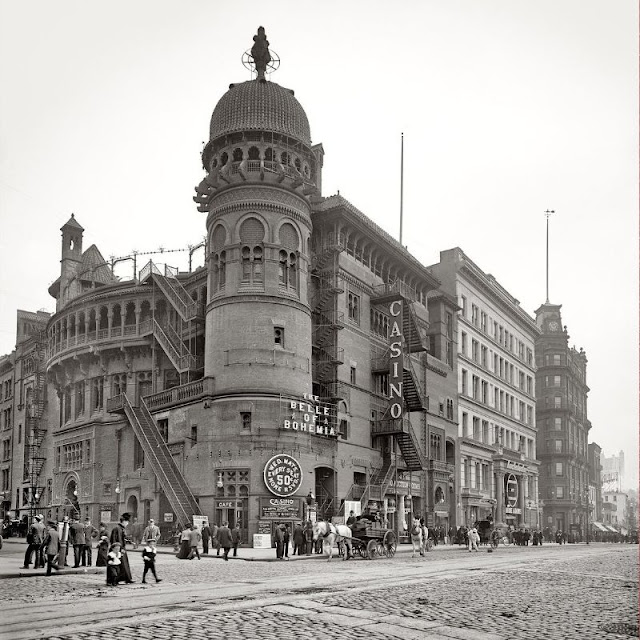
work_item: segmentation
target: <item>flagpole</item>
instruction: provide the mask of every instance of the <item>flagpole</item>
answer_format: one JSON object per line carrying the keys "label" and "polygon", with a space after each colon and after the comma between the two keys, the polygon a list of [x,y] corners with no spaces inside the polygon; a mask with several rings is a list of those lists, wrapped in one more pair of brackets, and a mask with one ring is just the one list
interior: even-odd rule
{"label": "flagpole", "polygon": [[403,150],[404,142],[403,133],[401,133],[401,164],[400,187],[400,220],[399,241],[402,245],[403,223]]}

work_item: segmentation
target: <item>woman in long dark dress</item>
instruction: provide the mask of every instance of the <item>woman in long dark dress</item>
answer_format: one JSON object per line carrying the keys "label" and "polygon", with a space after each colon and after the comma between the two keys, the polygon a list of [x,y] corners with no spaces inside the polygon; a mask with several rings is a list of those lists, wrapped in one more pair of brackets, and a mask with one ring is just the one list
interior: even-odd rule
{"label": "woman in long dark dress", "polygon": [[109,540],[107,536],[103,535],[98,543],[97,552],[96,566],[107,566],[107,557],[109,546]]}
{"label": "woman in long dark dress", "polygon": [[187,526],[182,532],[180,538],[180,547],[176,557],[180,559],[188,559],[190,555],[191,550],[189,536],[190,531],[190,527]]}
{"label": "woman in long dark dress", "polygon": [[112,530],[110,540],[111,544],[118,542],[121,548],[121,560],[119,576],[119,581],[129,584],[134,582],[132,578],[131,570],[129,564],[125,546],[127,541],[125,534],[125,530],[129,520],[129,513],[122,515],[117,526]]}

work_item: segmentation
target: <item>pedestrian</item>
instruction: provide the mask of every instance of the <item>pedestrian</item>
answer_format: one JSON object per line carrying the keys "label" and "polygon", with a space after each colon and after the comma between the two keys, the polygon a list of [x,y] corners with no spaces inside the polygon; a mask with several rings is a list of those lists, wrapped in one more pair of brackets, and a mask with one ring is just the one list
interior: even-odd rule
{"label": "pedestrian", "polygon": [[155,564],[156,564],[156,541],[155,537],[149,537],[146,542],[146,546],[143,548],[142,555],[144,563],[144,568],[141,582],[146,584],[146,574],[150,570],[157,583],[162,580],[157,576]]}
{"label": "pedestrian", "polygon": [[70,541],[73,546],[74,556],[74,568],[79,567],[83,557],[84,548],[86,543],[84,527],[80,521],[76,519],[70,519],[69,537]]}
{"label": "pedestrian", "polygon": [[27,535],[27,541],[28,545],[24,558],[23,568],[28,569],[31,563],[31,557],[35,553],[34,565],[34,569],[44,568],[44,561],[42,550],[42,546],[45,534],[45,528],[42,523],[43,515],[36,515]]}
{"label": "pedestrian", "polygon": [[121,579],[122,554],[121,550],[121,546],[118,542],[114,542],[110,547],[107,558],[107,565],[106,584],[109,586],[117,586]]}
{"label": "pedestrian", "polygon": [[127,539],[125,534],[130,518],[130,513],[125,513],[120,516],[119,522],[116,527],[112,530],[110,539],[111,545],[118,543],[120,547],[119,551],[120,555],[118,564],[119,568],[119,580],[128,584],[134,583],[131,572],[126,550],[126,543]]}
{"label": "pedestrian", "polygon": [[98,531],[91,523],[90,518],[86,517],[84,522],[85,544],[82,554],[82,566],[92,566],[92,538],[96,538],[98,535]]}
{"label": "pedestrian", "polygon": [[70,530],[69,532],[70,525],[70,521],[69,517],[65,515],[62,522],[59,526],[59,530],[61,550],[61,557],[59,563],[63,562],[64,566],[68,566],[68,554],[70,546],[69,543]]}
{"label": "pedestrian", "polygon": [[128,531],[130,540],[133,544],[133,548],[137,549],[142,540],[143,527],[141,523],[138,523],[137,518],[133,517],[130,524]]}
{"label": "pedestrian", "polygon": [[189,554],[188,559],[192,560],[196,555],[200,561],[201,559],[198,549],[198,545],[201,539],[201,535],[200,533],[194,524],[192,524],[189,529],[190,529],[188,537],[189,545]]}
{"label": "pedestrian", "polygon": [[187,525],[182,531],[180,535],[180,547],[178,553],[176,557],[179,559],[189,559],[190,551],[190,536],[191,530],[190,525]]}
{"label": "pedestrian", "polygon": [[59,562],[55,562],[59,556],[61,549],[60,539],[57,526],[54,521],[48,521],[48,526],[43,543],[43,550],[47,558],[47,570],[46,575],[50,577],[52,569],[58,570],[60,569]]}
{"label": "pedestrian", "polygon": [[218,557],[220,554],[220,546],[217,537],[217,533],[219,528],[215,521],[211,526],[211,538],[212,548],[216,548]]}
{"label": "pedestrian", "polygon": [[149,538],[153,538],[157,545],[161,535],[159,527],[155,523],[154,519],[149,519],[148,524],[143,533],[142,538],[143,543],[149,540]]}
{"label": "pedestrian", "polygon": [[203,549],[203,554],[208,554],[209,550],[209,546],[211,535],[211,529],[206,521],[201,530],[202,541]]}
{"label": "pedestrian", "polygon": [[290,528],[289,524],[285,524],[284,529],[283,548],[284,558],[289,561],[289,547],[291,535]]}
{"label": "pedestrian", "polygon": [[229,552],[233,544],[232,535],[229,529],[227,521],[224,521],[218,529],[217,534],[217,540],[219,545],[224,551],[224,560],[228,561]]}
{"label": "pedestrian", "polygon": [[106,535],[102,535],[100,539],[98,544],[97,551],[96,566],[98,567],[107,566],[107,560],[109,548],[109,539]]}
{"label": "pedestrian", "polygon": [[239,523],[236,524],[231,533],[232,534],[233,556],[236,557],[237,555],[237,550],[241,540],[241,535]]}
{"label": "pedestrian", "polygon": [[283,559],[284,535],[284,525],[277,525],[275,530],[274,539],[276,551],[276,559]]}
{"label": "pedestrian", "polygon": [[301,523],[297,522],[294,528],[293,535],[293,555],[302,555],[304,551],[304,533],[302,528]]}
{"label": "pedestrian", "polygon": [[311,521],[312,520],[308,520],[305,526],[304,532],[305,550],[305,555],[311,555],[312,551],[313,541],[313,525]]}
{"label": "pedestrian", "polygon": [[470,553],[473,550],[478,551],[478,543],[480,539],[477,529],[473,526],[468,533],[468,549]]}

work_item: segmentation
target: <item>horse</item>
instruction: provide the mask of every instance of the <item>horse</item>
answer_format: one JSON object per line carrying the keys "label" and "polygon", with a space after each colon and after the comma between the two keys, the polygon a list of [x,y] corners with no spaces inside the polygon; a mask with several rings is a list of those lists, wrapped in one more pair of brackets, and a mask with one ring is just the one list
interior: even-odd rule
{"label": "horse", "polygon": [[335,525],[331,523],[323,521],[314,522],[313,529],[313,541],[322,540],[324,553],[329,555],[328,562],[332,559],[334,543],[344,543],[346,547],[346,553],[343,554],[343,561],[353,557],[352,542],[352,533],[350,528],[345,525]]}
{"label": "horse", "polygon": [[414,517],[410,532],[411,541],[413,549],[412,558],[414,558],[417,550],[419,552],[420,556],[424,556],[424,546],[422,527],[419,519]]}

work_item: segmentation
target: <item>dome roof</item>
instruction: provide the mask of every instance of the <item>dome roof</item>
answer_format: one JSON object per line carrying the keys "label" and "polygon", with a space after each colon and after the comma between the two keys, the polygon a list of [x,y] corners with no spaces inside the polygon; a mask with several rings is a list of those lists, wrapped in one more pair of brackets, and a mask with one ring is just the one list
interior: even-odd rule
{"label": "dome roof", "polygon": [[308,119],[302,107],[291,91],[273,82],[253,80],[242,83],[231,85],[229,90],[222,96],[215,108],[211,119],[210,130],[210,139],[213,140],[223,135],[239,131],[254,130],[265,130],[293,137],[307,145],[311,145],[310,129]]}

